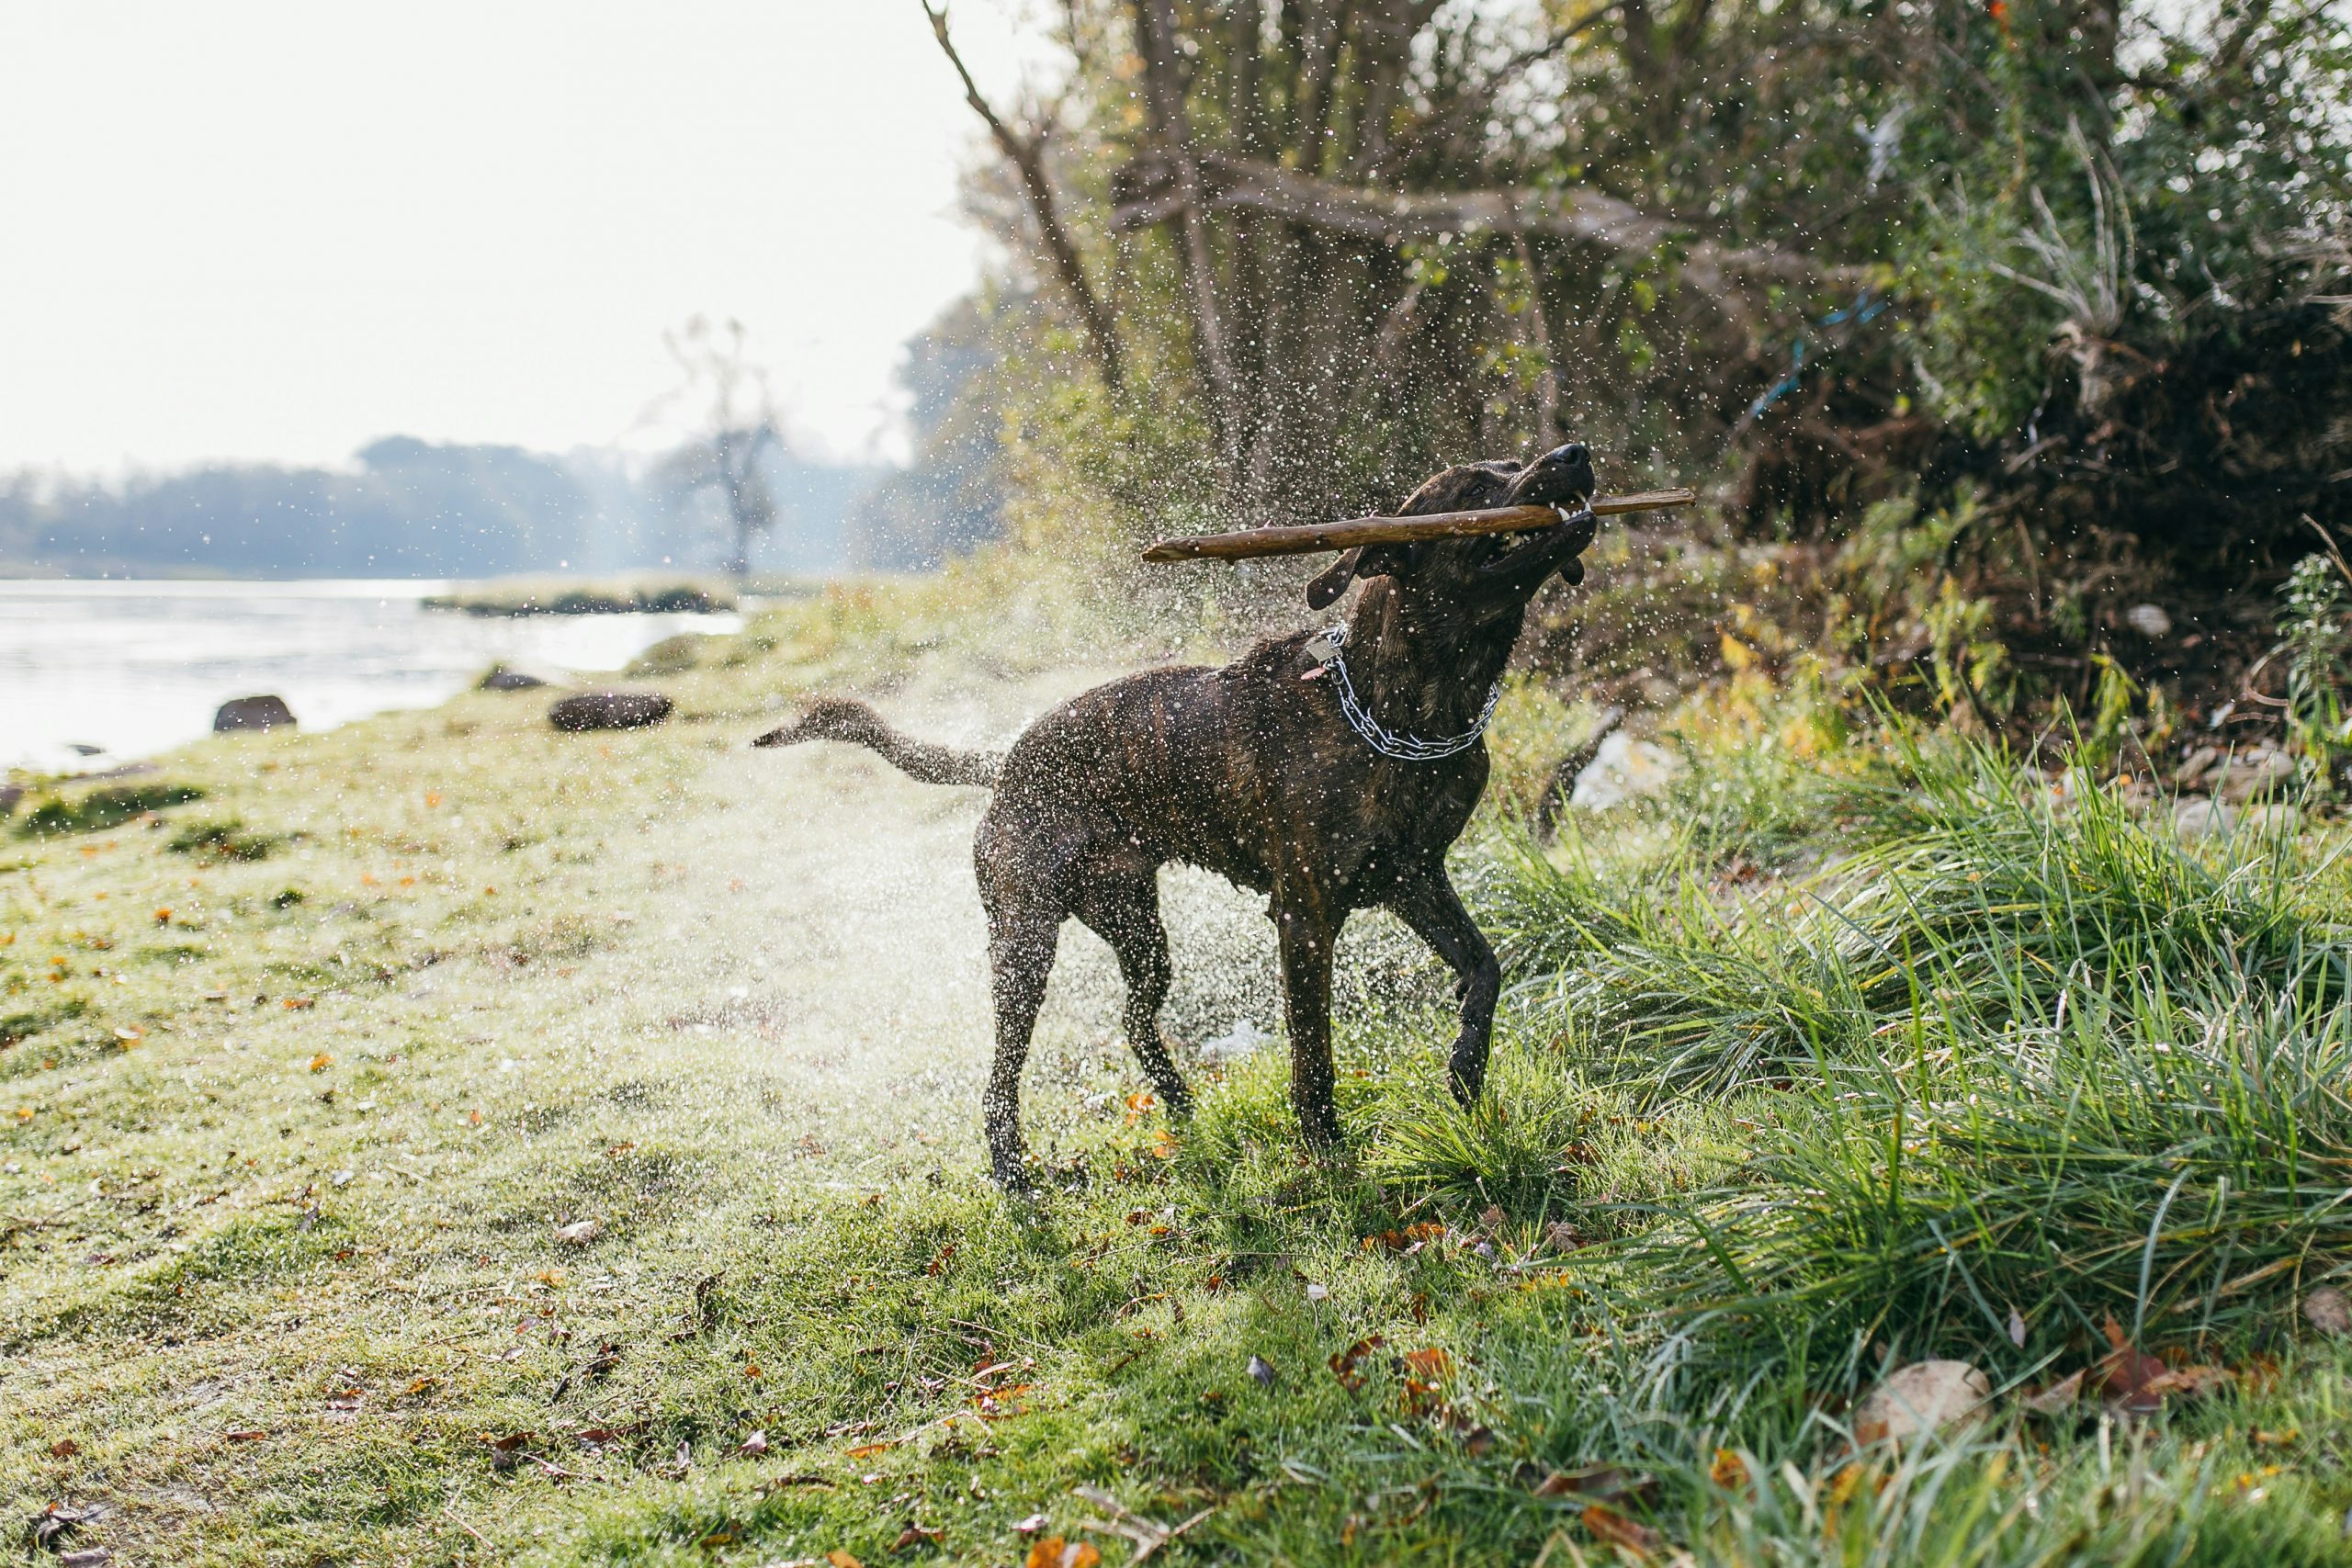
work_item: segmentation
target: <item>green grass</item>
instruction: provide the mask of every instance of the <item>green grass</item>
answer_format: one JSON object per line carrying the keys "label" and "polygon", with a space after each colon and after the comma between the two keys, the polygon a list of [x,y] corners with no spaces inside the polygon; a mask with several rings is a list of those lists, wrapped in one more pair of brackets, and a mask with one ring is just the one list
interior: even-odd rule
{"label": "green grass", "polygon": [[[1046,1197],[1016,1204],[986,1189],[968,1094],[822,1056],[794,1069],[752,1015],[696,1010],[710,960],[757,943],[723,762],[801,691],[927,679],[971,662],[970,607],[922,583],[797,603],[663,681],[681,714],[665,728],[588,739],[548,731],[537,697],[488,694],[329,733],[220,737],[170,760],[204,809],[28,840],[0,893],[0,1505],[111,1504],[87,1535],[127,1561],[218,1563],[1022,1562],[1038,1533],[1133,1554],[1108,1513],[1192,1528],[1158,1555],[1177,1562],[1605,1562],[1625,1554],[1731,1563],[2291,1563],[2345,1562],[2352,1345],[2313,1333],[2300,1308],[2352,1261],[2345,874],[2335,830],[2184,847],[2121,799],[1934,739],[1858,735],[1814,749],[1693,728],[1683,793],[1532,842],[1497,813],[1461,862],[1512,976],[1487,1103],[1466,1114],[1443,1091],[1442,978],[1383,937],[1364,947],[1340,1024],[1345,1160],[1299,1157],[1278,1052],[1208,1072],[1191,1123],[1168,1125],[1107,1037],[1046,1040],[1032,1067],[1029,1117]],[[1890,1365],[1932,1355],[1973,1359],[2001,1392],[1981,1423],[1901,1450],[1851,1449],[1851,1408]],[[2016,1396],[2105,1356],[2109,1321],[2153,1352],[2239,1374],[2148,1419],[2032,1413]],[[1001,600],[988,639],[1049,663],[1096,639]]]}

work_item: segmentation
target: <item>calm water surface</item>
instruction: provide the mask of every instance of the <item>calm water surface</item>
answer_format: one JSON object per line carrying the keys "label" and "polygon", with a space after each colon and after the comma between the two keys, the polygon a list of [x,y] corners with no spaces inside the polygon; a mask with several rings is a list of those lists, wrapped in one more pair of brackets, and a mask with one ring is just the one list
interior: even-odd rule
{"label": "calm water surface", "polygon": [[735,615],[632,615],[484,618],[423,609],[420,599],[449,589],[432,581],[0,581],[0,768],[93,769],[161,750],[209,733],[214,710],[228,698],[272,692],[285,698],[304,728],[324,728],[385,710],[433,705],[467,686],[496,660],[548,671],[609,671],[663,637],[684,632],[729,632],[741,626]]}

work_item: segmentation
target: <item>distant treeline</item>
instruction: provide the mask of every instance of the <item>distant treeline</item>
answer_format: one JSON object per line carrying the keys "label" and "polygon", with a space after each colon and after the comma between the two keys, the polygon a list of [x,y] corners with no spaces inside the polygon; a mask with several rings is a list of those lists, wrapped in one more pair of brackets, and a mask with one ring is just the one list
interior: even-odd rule
{"label": "distant treeline", "polygon": [[[665,485],[661,464],[641,472],[599,449],[553,456],[504,446],[438,445],[396,434],[364,446],[347,470],[242,462],[104,482],[25,473],[0,477],[0,572],[32,570],[78,576],[190,574],[254,577],[476,577],[513,573],[609,572],[651,568],[712,569],[726,559],[726,525],[715,497]],[[905,370],[917,459],[910,468],[827,462],[774,447],[763,458],[777,516],[752,550],[753,570],[781,573],[925,567],[998,533],[993,432],[944,429],[957,385],[976,369],[980,348],[954,343],[958,322],[950,319],[910,344]]]}

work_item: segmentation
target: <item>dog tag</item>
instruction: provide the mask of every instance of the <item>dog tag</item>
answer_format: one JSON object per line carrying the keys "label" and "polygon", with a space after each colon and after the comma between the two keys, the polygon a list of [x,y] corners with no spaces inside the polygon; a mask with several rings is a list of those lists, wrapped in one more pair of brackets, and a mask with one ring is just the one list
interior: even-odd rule
{"label": "dog tag", "polygon": [[1345,638],[1343,628],[1329,628],[1313,635],[1304,645],[1304,651],[1314,660],[1318,667],[1317,672],[1338,656]]}

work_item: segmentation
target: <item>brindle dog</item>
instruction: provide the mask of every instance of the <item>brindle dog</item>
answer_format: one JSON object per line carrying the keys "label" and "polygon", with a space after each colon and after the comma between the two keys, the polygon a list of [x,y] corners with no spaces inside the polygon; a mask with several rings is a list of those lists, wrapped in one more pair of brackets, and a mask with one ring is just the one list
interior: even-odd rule
{"label": "brindle dog", "polygon": [[[1384,904],[1403,919],[1456,973],[1461,1024],[1448,1060],[1453,1094],[1466,1106],[1482,1089],[1501,971],[1449,880],[1443,857],[1470,818],[1489,773],[1483,743],[1434,761],[1394,761],[1358,735],[1304,632],[1261,643],[1231,665],[1151,670],[1091,690],[1035,720],[1001,758],[909,740],[858,702],[822,700],[797,723],[759,737],[762,748],[824,738],[864,743],[920,781],[994,787],[975,842],[978,879],[989,922],[997,1047],[984,1111],[995,1179],[1011,1189],[1025,1186],[1018,1117],[1019,1081],[1064,920],[1074,914],[1114,949],[1126,989],[1125,1030],[1150,1081],[1172,1113],[1188,1110],[1190,1095],[1157,1026],[1172,972],[1159,906],[1157,868],[1182,860],[1271,896],[1285,991],[1295,1107],[1306,1142],[1326,1150],[1339,1144],[1329,1012],[1334,942],[1351,910]],[[1563,508],[1563,522],[1525,535],[1449,538],[1351,549],[1307,586],[1307,604],[1320,610],[1363,579],[1344,649],[1354,689],[1374,720],[1391,735],[1447,739],[1475,728],[1519,636],[1529,602],[1553,572],[1577,583],[1596,521],[1582,506],[1595,490],[1587,447],[1572,443],[1524,466],[1489,461],[1448,468],[1421,485],[1401,509],[1408,513],[1536,503]]]}

